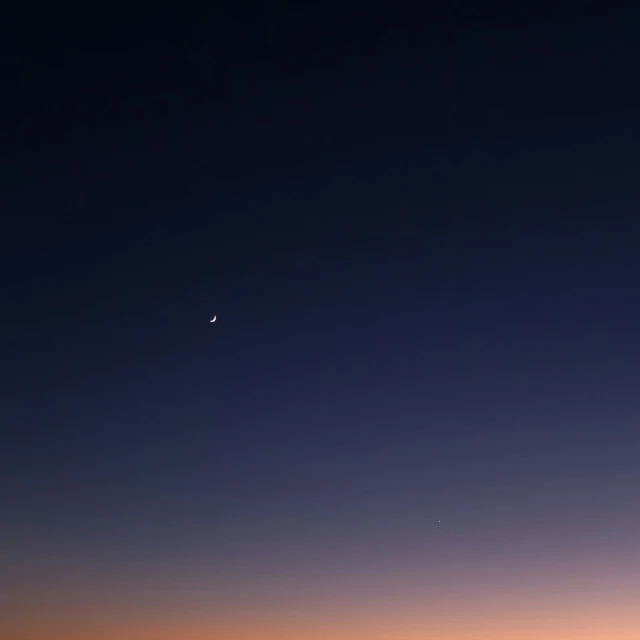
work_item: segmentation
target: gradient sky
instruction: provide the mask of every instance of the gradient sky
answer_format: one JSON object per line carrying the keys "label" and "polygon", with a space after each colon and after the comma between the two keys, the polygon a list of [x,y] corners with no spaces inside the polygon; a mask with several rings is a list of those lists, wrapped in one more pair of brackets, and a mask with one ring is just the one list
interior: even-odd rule
{"label": "gradient sky", "polygon": [[336,640],[629,640],[640,637],[640,403],[640,220],[637,15],[490,14],[460,9],[410,16],[377,3],[366,10],[255,5],[249,10],[64,17],[23,13],[6,20],[7,75],[3,116],[0,258],[3,274],[0,407],[0,634],[25,639]]}

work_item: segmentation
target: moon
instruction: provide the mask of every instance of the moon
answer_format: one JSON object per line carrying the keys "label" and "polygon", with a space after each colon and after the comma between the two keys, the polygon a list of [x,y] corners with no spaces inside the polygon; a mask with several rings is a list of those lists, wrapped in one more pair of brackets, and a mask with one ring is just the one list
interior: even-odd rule
{"label": "moon", "polygon": [[217,316],[214,315],[212,319],[211,318],[210,323],[212,323],[216,321]]}

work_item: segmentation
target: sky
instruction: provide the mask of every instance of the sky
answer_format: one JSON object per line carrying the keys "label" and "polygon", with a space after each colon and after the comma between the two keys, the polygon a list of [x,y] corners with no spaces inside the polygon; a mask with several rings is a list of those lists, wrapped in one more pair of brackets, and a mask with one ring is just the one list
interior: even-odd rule
{"label": "sky", "polygon": [[0,350],[0,634],[21,639],[340,640],[629,640],[640,637],[639,372],[640,341],[638,47],[633,14],[479,10],[460,3],[411,14],[390,3],[347,4],[317,7],[278,3],[154,12],[91,10],[76,15],[15,9],[4,21],[0,257],[2,280]]}

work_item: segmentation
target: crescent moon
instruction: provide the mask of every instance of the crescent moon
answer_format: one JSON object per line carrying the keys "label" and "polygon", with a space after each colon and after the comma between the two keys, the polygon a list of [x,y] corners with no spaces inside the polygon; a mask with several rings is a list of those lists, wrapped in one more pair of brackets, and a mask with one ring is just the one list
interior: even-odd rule
{"label": "crescent moon", "polygon": [[212,323],[216,321],[217,316],[213,316],[213,318],[209,321]]}

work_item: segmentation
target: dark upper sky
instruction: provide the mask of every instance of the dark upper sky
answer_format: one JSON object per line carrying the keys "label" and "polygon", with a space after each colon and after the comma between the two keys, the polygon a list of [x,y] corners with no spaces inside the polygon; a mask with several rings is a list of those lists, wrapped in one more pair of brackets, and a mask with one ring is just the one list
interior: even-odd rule
{"label": "dark upper sky", "polygon": [[387,7],[316,9],[281,3],[262,8],[145,14],[110,12],[71,17],[26,11],[4,21],[1,190],[2,336],[0,507],[7,554],[55,555],[81,544],[88,557],[123,559],[153,553],[250,563],[254,557],[279,567],[328,561],[358,564],[363,557],[443,560],[449,554],[477,557],[489,543],[546,548],[565,535],[578,547],[603,539],[618,546],[637,537],[639,359],[639,57],[636,22],[631,15],[488,14],[462,7],[409,16]]}

